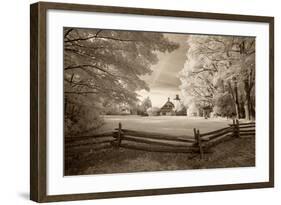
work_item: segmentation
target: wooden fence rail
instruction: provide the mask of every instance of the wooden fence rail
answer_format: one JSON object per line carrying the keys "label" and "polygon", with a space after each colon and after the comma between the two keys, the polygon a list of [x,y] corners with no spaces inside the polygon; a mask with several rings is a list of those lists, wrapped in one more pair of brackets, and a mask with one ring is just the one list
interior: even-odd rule
{"label": "wooden fence rail", "polygon": [[255,135],[255,122],[245,123],[241,123],[237,120],[233,120],[233,123],[226,127],[206,133],[200,133],[200,129],[193,128],[194,136],[186,136],[188,135],[176,136],[159,133],[147,132],[123,129],[121,123],[119,123],[117,128],[112,132],[103,133],[95,135],[66,138],[65,141],[65,145],[66,155],[76,155],[82,152],[94,152],[109,148],[123,148],[153,152],[183,153],[198,153],[201,159],[204,159],[204,154],[210,152],[209,149],[215,145],[236,137],[242,137]]}
{"label": "wooden fence rail", "polygon": [[149,132],[137,131],[125,129],[121,129],[121,132],[125,135],[129,135],[137,137],[147,138],[156,139],[165,140],[169,141],[188,142],[194,143],[195,141],[195,139],[191,136],[184,135],[180,136],[170,135],[161,133]]}

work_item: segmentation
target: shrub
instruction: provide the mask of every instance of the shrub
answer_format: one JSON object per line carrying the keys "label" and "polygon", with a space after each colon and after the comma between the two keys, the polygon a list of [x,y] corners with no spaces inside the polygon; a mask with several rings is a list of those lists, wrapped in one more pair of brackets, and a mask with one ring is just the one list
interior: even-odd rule
{"label": "shrub", "polygon": [[156,107],[152,107],[147,109],[147,114],[150,116],[158,116],[160,112],[160,108]]}
{"label": "shrub", "polygon": [[99,112],[92,108],[91,107],[81,106],[79,109],[79,111],[75,112],[75,114],[71,116],[67,115],[65,117],[65,122],[64,126],[66,135],[74,135],[90,130],[98,129],[100,127],[104,124],[104,119],[100,116]]}
{"label": "shrub", "polygon": [[221,94],[216,97],[215,105],[214,109],[214,113],[220,116],[225,117],[231,117],[235,111],[235,106],[234,106],[232,98],[230,94],[226,93],[227,94]]}

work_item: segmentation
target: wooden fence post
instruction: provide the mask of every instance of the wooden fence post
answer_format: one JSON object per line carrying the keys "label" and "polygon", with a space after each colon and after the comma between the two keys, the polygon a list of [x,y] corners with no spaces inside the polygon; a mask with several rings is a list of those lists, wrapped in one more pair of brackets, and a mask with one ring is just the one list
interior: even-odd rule
{"label": "wooden fence post", "polygon": [[240,130],[239,125],[239,121],[240,120],[236,119],[236,127],[237,137],[240,137]]}
{"label": "wooden fence post", "polygon": [[121,143],[122,137],[122,125],[119,121],[118,131],[117,144],[118,149],[119,148]]}
{"label": "wooden fence post", "polygon": [[197,130],[197,137],[198,143],[200,154],[200,159],[203,159],[204,158],[204,154],[202,145],[201,140],[200,132],[201,131]]}
{"label": "wooden fence post", "polygon": [[196,143],[198,142],[197,137],[197,132],[196,128],[193,128],[194,134],[194,136]]}
{"label": "wooden fence post", "polygon": [[203,159],[204,155],[203,149],[201,141],[200,132],[198,129],[197,131],[195,127],[193,130],[194,130],[194,135],[196,142],[197,146],[198,146],[200,154],[200,159]]}

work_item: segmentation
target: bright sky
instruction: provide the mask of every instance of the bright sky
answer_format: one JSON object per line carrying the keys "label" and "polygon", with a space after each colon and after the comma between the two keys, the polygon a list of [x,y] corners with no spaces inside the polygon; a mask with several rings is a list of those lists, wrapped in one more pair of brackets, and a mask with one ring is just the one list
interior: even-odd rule
{"label": "bright sky", "polygon": [[162,107],[165,102],[166,102],[168,97],[174,99],[176,94],[180,94],[180,88],[179,90],[180,81],[177,75],[182,69],[184,65],[186,59],[187,45],[186,40],[187,42],[188,35],[178,34],[165,34],[166,37],[175,42],[179,43],[180,47],[176,50],[170,53],[158,53],[159,60],[157,64],[152,66],[151,68],[153,72],[149,75],[143,76],[142,79],[145,80],[151,90],[148,92],[144,90],[139,91],[138,94],[140,95],[139,99],[142,100],[149,96],[152,102],[152,107]]}

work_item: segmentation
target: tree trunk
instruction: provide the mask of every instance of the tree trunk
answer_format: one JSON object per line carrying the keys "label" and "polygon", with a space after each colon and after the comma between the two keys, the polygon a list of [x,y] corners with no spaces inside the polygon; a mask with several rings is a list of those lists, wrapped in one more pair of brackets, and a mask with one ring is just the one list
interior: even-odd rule
{"label": "tree trunk", "polygon": [[247,100],[246,99],[244,107],[245,111],[245,118],[246,120],[250,120],[250,113],[249,104]]}
{"label": "tree trunk", "polygon": [[241,117],[239,116],[240,110],[239,106],[238,91],[237,84],[236,82],[234,89],[235,104],[236,116],[237,120],[238,119]]}
{"label": "tree trunk", "polygon": [[235,104],[236,118],[239,119],[239,113],[240,111],[239,106],[236,102]]}
{"label": "tree trunk", "polygon": [[236,87],[232,88],[230,81],[228,83],[229,87],[229,91],[231,95],[234,102],[236,114],[236,118],[239,119],[240,107],[239,105],[238,94],[237,84],[233,85]]}
{"label": "tree trunk", "polygon": [[246,80],[244,80],[244,84],[245,100],[244,108],[245,110],[245,119],[247,120],[251,120],[251,102],[250,98],[251,86],[249,86],[249,82],[246,78]]}
{"label": "tree trunk", "polygon": [[255,120],[255,101],[254,103],[252,98],[250,102],[251,106],[251,120]]}
{"label": "tree trunk", "polygon": [[[252,83],[254,83],[252,79],[253,75],[252,77],[253,74],[254,76],[253,69],[250,68],[252,67],[246,68],[246,53],[244,52],[245,46],[244,42],[243,41],[241,45],[243,49],[240,51],[243,51],[239,53],[241,53],[241,62],[242,70],[243,70],[247,71],[246,75],[243,81],[244,85],[245,101],[244,107],[245,111],[245,119],[247,120],[251,120],[252,115],[251,100],[251,91],[254,84]],[[241,47],[240,48],[241,50]]]}

